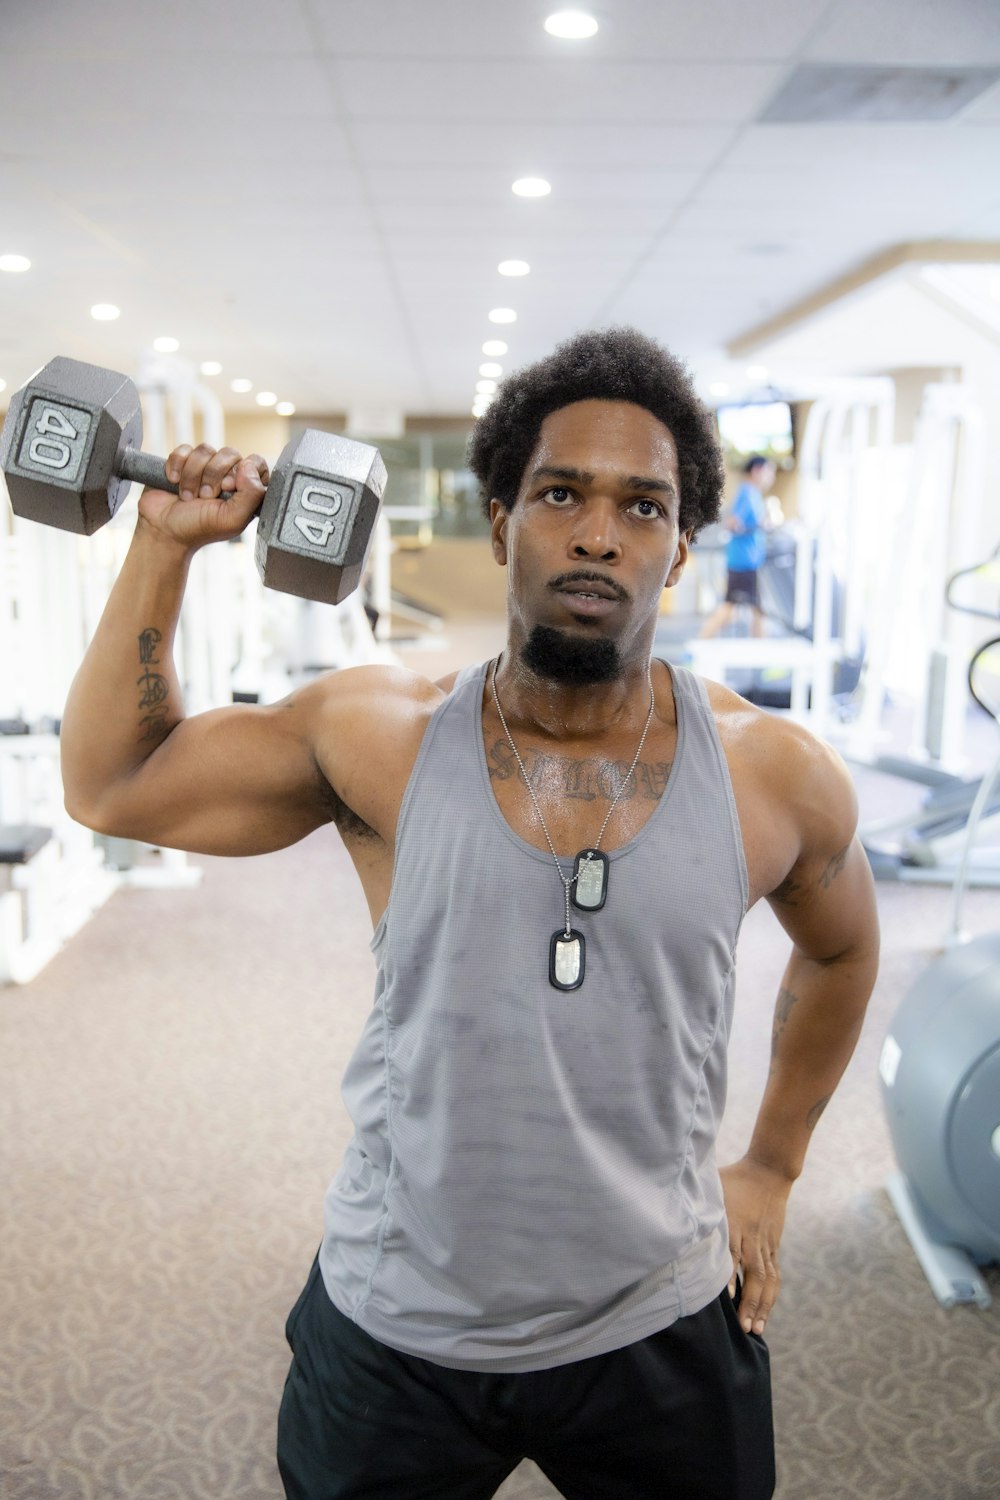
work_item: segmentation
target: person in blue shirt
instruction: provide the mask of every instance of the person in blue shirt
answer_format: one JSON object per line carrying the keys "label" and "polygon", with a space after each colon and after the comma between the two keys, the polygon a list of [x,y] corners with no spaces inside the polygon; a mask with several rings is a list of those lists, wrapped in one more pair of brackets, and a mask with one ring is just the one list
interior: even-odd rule
{"label": "person in blue shirt", "polygon": [[725,599],[707,620],[700,633],[703,638],[713,636],[730,623],[738,606],[748,606],[751,611],[751,632],[756,637],[764,634],[764,617],[758,602],[758,572],[766,557],[765,523],[766,513],[764,493],[773,483],[775,472],[774,464],[760,455],[753,455],[744,467],[744,478],[722,523],[733,533],[727,547],[727,586]]}

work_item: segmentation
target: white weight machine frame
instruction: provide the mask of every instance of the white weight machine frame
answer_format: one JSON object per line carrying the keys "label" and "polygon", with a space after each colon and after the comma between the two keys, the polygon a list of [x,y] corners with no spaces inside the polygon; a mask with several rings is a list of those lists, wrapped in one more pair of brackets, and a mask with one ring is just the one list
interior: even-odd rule
{"label": "white weight machine frame", "polygon": [[[865,518],[867,536],[871,537],[870,512],[889,475],[895,408],[895,386],[889,376],[828,381],[810,408],[799,446],[800,491],[798,513],[793,523],[796,551],[793,626],[797,634],[782,637],[696,638],[687,644],[695,671],[722,681],[728,669],[786,667],[793,678],[789,715],[827,738],[837,726],[833,691],[834,673],[839,659],[861,656],[869,607],[877,584],[878,552],[875,545],[857,545],[853,531]],[[834,576],[841,579],[843,629],[838,636],[832,632]]]}

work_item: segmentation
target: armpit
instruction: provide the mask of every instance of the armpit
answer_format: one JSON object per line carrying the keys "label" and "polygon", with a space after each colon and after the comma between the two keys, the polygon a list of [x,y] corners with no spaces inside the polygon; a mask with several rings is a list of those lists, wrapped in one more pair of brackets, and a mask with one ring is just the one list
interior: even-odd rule
{"label": "armpit", "polygon": [[367,839],[376,839],[380,836],[342,799],[317,766],[317,774],[320,785],[320,796],[342,838]]}

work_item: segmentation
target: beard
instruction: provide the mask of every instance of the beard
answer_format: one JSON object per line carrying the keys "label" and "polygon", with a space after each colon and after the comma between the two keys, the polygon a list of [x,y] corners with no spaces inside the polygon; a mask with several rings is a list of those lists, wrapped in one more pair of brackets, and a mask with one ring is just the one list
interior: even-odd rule
{"label": "beard", "polygon": [[562,684],[573,685],[586,685],[613,681],[622,675],[621,656],[616,642],[605,638],[587,639],[549,626],[535,624],[521,652],[522,662],[537,676]]}

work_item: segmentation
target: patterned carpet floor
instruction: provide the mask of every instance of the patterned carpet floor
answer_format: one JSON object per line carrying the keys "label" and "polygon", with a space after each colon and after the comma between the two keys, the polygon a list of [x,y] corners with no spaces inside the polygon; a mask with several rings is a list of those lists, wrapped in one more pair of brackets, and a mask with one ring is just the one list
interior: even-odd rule
{"label": "patterned carpet floor", "polygon": [[[288,1361],[282,1328],[319,1241],[321,1197],[349,1134],[338,1081],[369,1007],[373,974],[367,911],[338,839],[320,832],[289,851],[245,861],[199,859],[205,878],[196,890],[122,890],[31,985],[0,991],[0,1494],[4,1500],[277,1500],[281,1493],[273,1458],[274,1419]],[[843,1085],[817,1129],[805,1174],[793,1193],[783,1250],[784,1290],[770,1326],[781,1500],[995,1500],[1000,1493],[1000,1270],[988,1273],[996,1299],[990,1311],[936,1305],[883,1189],[893,1159],[878,1097],[877,1059],[889,1019],[944,931],[948,894],[943,889],[881,886],[884,964],[863,1036]],[[767,1069],[771,1011],[787,942],[765,907],[749,915],[741,942],[724,1159],[743,1149]],[[500,1500],[542,1500],[557,1493],[527,1462],[499,1490]],[[981,932],[998,918],[995,891],[970,895],[966,925]]]}

